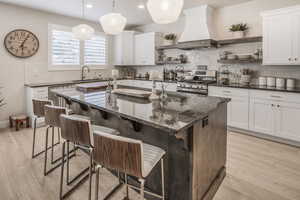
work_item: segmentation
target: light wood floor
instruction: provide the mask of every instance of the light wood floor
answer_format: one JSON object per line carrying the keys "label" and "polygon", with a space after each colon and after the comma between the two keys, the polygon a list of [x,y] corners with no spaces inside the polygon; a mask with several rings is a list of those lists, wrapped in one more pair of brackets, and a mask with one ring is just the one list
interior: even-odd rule
{"label": "light wood floor", "polygon": [[[293,147],[264,140],[236,133],[228,133],[228,149],[227,176],[216,195],[214,200],[300,200],[300,149]],[[27,129],[17,132],[6,129],[0,129],[0,200],[58,200],[59,177],[60,169],[44,178],[42,171],[43,163],[43,156],[36,159],[31,160],[31,151],[32,129]],[[104,194],[110,190],[118,181],[106,171],[101,171],[101,178],[100,191]],[[68,199],[73,200],[84,200],[87,196],[87,182]],[[80,154],[81,159],[72,159],[72,173],[84,168],[86,159],[84,155]],[[113,199],[118,200],[122,199],[124,190],[118,193]],[[130,194],[132,200],[138,199],[136,193],[131,191]],[[41,132],[39,140],[44,141],[43,137],[44,129],[38,129]],[[58,148],[57,152],[60,152]]]}

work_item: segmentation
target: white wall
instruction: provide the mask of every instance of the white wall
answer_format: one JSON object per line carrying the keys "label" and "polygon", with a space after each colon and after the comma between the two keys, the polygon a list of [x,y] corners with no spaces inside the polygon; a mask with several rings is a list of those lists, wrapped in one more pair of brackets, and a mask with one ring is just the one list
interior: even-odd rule
{"label": "white wall", "polygon": [[[92,26],[98,31],[101,31],[100,24],[92,23],[74,18],[62,16],[25,8],[0,3],[0,23],[1,27],[0,32],[0,43],[3,43],[6,34],[11,31],[19,28],[26,29],[36,34],[40,42],[40,48],[36,55],[30,58],[24,59],[16,58],[10,55],[5,49],[3,45],[0,45],[0,86],[5,87],[1,91],[6,100],[7,105],[0,109],[0,121],[8,119],[8,115],[25,112],[24,91],[24,83],[32,83],[47,82],[73,80],[80,79],[80,71],[61,71],[49,72],[47,64],[48,62],[48,23],[58,24],[68,26],[74,26],[83,23],[87,23]],[[96,72],[102,72],[104,76],[110,76],[110,67]]]}
{"label": "white wall", "polygon": [[[269,10],[300,4],[300,0],[254,0],[248,2],[231,6],[216,9],[214,18],[217,34],[218,39],[223,39],[230,38],[231,34],[228,30],[229,26],[233,24],[242,22],[247,23],[250,27],[249,31],[248,36],[262,36],[262,20],[259,14],[263,11]],[[164,32],[168,33],[172,32],[174,33],[181,34],[184,28],[185,20],[184,15],[176,22],[171,24],[165,25],[150,24],[138,27],[136,29],[143,32],[149,32],[153,31],[158,32]]]}

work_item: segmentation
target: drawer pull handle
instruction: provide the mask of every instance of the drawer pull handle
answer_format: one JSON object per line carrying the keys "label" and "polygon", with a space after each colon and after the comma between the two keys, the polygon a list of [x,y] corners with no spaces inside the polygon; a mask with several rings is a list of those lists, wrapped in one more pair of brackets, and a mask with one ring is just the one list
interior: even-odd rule
{"label": "drawer pull handle", "polygon": [[271,95],[271,97],[276,98],[281,98],[281,96]]}

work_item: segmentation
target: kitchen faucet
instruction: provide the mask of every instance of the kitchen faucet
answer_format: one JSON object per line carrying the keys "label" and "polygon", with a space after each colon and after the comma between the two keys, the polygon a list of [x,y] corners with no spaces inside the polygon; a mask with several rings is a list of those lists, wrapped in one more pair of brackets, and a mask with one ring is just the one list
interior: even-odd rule
{"label": "kitchen faucet", "polygon": [[84,74],[85,70],[86,68],[89,73],[90,71],[90,70],[88,66],[87,65],[83,65],[81,69],[81,80],[84,80],[86,78]]}

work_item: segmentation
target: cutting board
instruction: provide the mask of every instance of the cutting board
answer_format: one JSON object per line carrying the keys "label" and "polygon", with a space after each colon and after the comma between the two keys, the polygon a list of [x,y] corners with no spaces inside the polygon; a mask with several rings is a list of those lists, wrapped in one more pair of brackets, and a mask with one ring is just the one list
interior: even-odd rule
{"label": "cutting board", "polygon": [[151,94],[151,92],[142,90],[133,89],[123,88],[119,88],[121,89],[117,89],[113,90],[113,93],[118,94],[129,96],[130,96],[141,98],[149,98],[149,97]]}
{"label": "cutting board", "polygon": [[108,83],[104,82],[94,82],[96,83],[92,83],[80,84],[76,85],[76,89],[83,92],[91,92],[103,89],[107,87]]}

